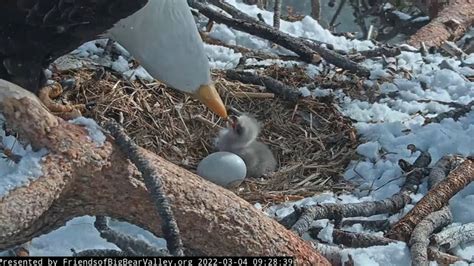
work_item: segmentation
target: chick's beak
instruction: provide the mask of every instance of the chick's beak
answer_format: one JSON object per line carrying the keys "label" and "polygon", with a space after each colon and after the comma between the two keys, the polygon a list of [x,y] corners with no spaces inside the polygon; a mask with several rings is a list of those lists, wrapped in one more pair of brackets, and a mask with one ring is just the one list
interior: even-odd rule
{"label": "chick's beak", "polygon": [[227,111],[223,102],[217,91],[214,86],[215,85],[209,84],[205,85],[201,85],[197,92],[193,96],[206,106],[212,111],[218,115],[222,118],[227,119],[228,115],[227,116]]}

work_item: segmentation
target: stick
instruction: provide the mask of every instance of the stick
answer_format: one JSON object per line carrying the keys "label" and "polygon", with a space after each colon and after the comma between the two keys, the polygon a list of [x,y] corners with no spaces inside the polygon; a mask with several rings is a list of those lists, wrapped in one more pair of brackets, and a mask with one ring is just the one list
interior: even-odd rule
{"label": "stick", "polygon": [[[396,243],[396,241],[394,240],[372,234],[351,232],[338,229],[334,229],[332,235],[334,244],[343,245],[346,247],[355,248],[359,248],[370,247],[378,245],[387,245],[391,243]],[[318,236],[319,232],[324,228],[318,227],[311,227],[308,233],[314,239],[319,239]]]}
{"label": "stick", "polygon": [[255,98],[259,99],[274,98],[276,94],[272,93],[265,93],[247,92],[236,92],[232,95],[237,98]]}
{"label": "stick", "polygon": [[419,184],[425,175],[424,170],[429,164],[431,160],[422,159],[426,157],[426,155],[422,153],[417,159],[414,164],[414,168],[407,176],[404,184],[399,193],[395,194],[389,198],[379,201],[355,203],[343,204],[332,203],[313,206],[303,209],[302,213],[300,212],[294,212],[281,220],[280,223],[290,228],[299,235],[301,235],[308,230],[313,220],[324,219],[339,219],[349,217],[355,217],[360,216],[367,217],[378,214],[385,213],[396,213],[407,204],[411,202],[410,194],[416,191]]}
{"label": "stick", "polygon": [[466,159],[462,164],[449,174],[448,178],[440,182],[433,188],[420,200],[410,212],[393,226],[391,230],[386,233],[386,237],[393,239],[404,241],[407,241],[416,225],[425,217],[429,214],[444,207],[454,195],[474,180],[474,159]]}
{"label": "stick", "polygon": [[430,246],[428,249],[428,257],[430,261],[436,261],[438,264],[443,265],[451,265],[459,261],[465,262],[466,264],[473,263],[473,261],[471,260],[466,260],[456,256],[443,252],[442,252],[438,249],[436,247]]}
{"label": "stick", "polygon": [[273,27],[276,29],[280,29],[280,22],[281,4],[281,0],[275,0],[274,7],[273,23]]}

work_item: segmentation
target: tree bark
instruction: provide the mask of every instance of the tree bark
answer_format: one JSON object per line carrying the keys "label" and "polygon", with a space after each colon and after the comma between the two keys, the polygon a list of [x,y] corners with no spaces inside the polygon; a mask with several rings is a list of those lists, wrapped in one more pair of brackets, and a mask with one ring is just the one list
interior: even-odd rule
{"label": "tree bark", "polygon": [[[142,227],[158,236],[162,235],[159,216],[139,173],[110,137],[99,147],[89,139],[87,130],[80,126],[69,123],[52,115],[39,103],[38,99],[23,92],[15,92],[16,87],[9,83],[10,89],[0,89],[0,110],[3,114],[9,127],[13,128],[23,139],[27,139],[34,148],[46,148],[49,152],[42,160],[42,176],[30,182],[28,186],[15,188],[0,200],[0,249],[6,249],[28,241],[35,237],[49,232],[61,226],[74,217],[85,215],[102,215],[124,220]],[[200,251],[207,255],[237,256],[280,255],[294,256],[298,264],[329,265],[328,261],[314,250],[310,244],[301,239],[236,195],[193,174],[144,149],[139,149],[152,164],[163,179],[163,188],[169,199],[186,247]]]}
{"label": "tree bark", "polygon": [[455,0],[441,11],[436,18],[435,18],[427,25],[423,27],[408,40],[408,44],[419,48],[423,42],[429,47],[433,46],[438,47],[443,44],[444,41],[452,41],[458,39],[463,36],[466,31],[474,24],[474,0]]}

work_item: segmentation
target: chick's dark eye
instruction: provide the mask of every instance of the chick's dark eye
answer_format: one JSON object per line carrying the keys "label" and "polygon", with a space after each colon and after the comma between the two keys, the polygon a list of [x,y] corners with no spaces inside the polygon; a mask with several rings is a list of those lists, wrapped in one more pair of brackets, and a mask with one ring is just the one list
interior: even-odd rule
{"label": "chick's dark eye", "polygon": [[241,135],[243,132],[243,127],[239,124],[238,123],[235,129],[237,133],[237,134]]}

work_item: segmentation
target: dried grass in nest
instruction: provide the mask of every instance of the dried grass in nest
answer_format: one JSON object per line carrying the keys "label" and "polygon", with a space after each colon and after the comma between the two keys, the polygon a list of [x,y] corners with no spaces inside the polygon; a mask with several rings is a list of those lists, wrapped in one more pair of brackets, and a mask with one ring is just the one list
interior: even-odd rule
{"label": "dried grass in nest", "polygon": [[[296,105],[277,98],[242,98],[242,92],[262,92],[260,87],[225,80],[221,72],[216,72],[214,79],[226,105],[240,111],[251,113],[262,123],[263,129],[260,137],[263,142],[269,144],[279,163],[279,170],[265,179],[254,179],[244,182],[235,192],[250,202],[280,201],[293,200],[312,195],[316,192],[331,189],[331,185],[341,177],[347,165],[353,156],[356,143],[355,134],[350,122],[346,118],[342,117],[333,105],[311,100],[302,100]],[[152,151],[172,162],[194,172],[200,160],[213,151],[213,140],[224,122],[195,100],[179,92],[167,88],[163,84],[157,83],[145,84],[139,81],[129,82],[108,71],[103,72],[99,78],[95,70],[82,69],[77,71],[70,71],[60,74],[61,78],[72,76],[77,80],[77,87],[63,96],[75,103],[86,103],[95,102],[96,106],[86,115],[100,121],[111,116],[123,121],[123,126],[139,145]]]}

